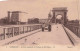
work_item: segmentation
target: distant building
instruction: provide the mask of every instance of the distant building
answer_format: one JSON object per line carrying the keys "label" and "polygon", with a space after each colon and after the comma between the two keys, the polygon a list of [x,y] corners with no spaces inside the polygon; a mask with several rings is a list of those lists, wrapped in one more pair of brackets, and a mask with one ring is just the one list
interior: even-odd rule
{"label": "distant building", "polygon": [[39,19],[39,23],[42,23],[40,24],[44,23],[48,23],[48,19]]}
{"label": "distant building", "polygon": [[15,24],[19,24],[19,11],[13,11],[11,17],[11,22]]}
{"label": "distant building", "polygon": [[28,19],[28,24],[39,24],[39,19],[37,18],[30,18],[32,19]]}
{"label": "distant building", "polygon": [[30,18],[32,19],[28,19],[28,23],[31,24],[37,24],[48,23],[48,19],[42,19],[34,18]]}
{"label": "distant building", "polygon": [[20,24],[20,19],[19,16],[20,18],[19,13],[21,11],[11,11],[13,12],[8,11],[8,22],[11,24]]}

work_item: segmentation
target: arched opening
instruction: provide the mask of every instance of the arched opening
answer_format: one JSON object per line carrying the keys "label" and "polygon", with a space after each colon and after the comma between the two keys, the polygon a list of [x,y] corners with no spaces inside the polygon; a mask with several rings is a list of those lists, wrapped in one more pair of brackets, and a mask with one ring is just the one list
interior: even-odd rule
{"label": "arched opening", "polygon": [[63,16],[59,14],[59,15],[56,16],[56,23],[57,23],[61,24],[62,20],[62,18]]}

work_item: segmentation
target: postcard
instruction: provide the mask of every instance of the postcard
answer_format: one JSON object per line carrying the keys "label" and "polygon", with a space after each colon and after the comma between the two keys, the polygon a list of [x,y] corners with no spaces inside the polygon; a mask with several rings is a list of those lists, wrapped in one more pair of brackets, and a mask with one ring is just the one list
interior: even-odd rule
{"label": "postcard", "polygon": [[80,1],[78,0],[0,0],[0,50],[3,51],[80,51]]}

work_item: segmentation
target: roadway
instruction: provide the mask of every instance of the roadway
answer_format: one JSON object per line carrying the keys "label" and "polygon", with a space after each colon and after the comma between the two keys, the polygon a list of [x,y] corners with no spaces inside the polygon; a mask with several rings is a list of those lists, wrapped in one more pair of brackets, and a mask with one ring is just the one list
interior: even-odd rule
{"label": "roadway", "polygon": [[52,30],[53,31],[49,32],[46,30],[43,32],[41,31],[32,35],[19,40],[11,44],[20,45],[38,45],[47,44],[60,45],[72,45],[72,42],[71,44],[70,40],[67,35],[61,24],[55,24],[57,25],[52,25]]}

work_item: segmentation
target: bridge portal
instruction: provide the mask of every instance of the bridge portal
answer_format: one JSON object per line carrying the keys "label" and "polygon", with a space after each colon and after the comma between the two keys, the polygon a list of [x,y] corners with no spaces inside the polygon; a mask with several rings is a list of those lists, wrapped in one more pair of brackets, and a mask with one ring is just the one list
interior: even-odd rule
{"label": "bridge portal", "polygon": [[[53,12],[52,23],[56,23],[60,21],[62,25],[63,23],[65,25],[67,22],[67,8],[65,7],[60,7],[58,8],[53,8],[52,12],[52,14]],[[59,15],[63,16],[59,19],[61,20],[57,20],[57,16]]]}

